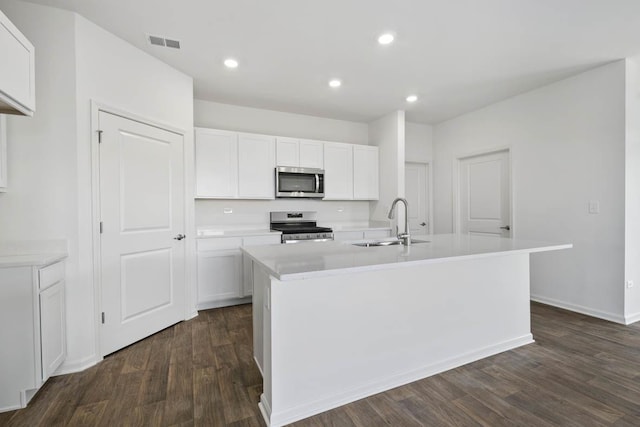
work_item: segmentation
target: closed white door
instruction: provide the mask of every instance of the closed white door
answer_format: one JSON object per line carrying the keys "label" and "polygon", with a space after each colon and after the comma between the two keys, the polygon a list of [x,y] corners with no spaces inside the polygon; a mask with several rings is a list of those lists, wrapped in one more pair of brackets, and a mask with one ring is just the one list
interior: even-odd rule
{"label": "closed white door", "polygon": [[106,355],[178,322],[184,318],[185,290],[185,244],[180,238],[184,230],[183,136],[172,132],[104,112],[99,112],[99,127],[102,131],[100,147],[100,206],[102,226],[101,241],[101,288],[103,319],[101,334],[101,353]]}
{"label": "closed white door", "polygon": [[407,162],[405,165],[405,192],[406,198],[409,203],[409,223],[410,233],[418,235],[430,233],[429,215],[429,180],[428,165],[423,163],[413,163]]}
{"label": "closed white door", "polygon": [[460,229],[462,233],[511,237],[511,197],[510,158],[508,150],[460,159],[459,176],[459,209]]}

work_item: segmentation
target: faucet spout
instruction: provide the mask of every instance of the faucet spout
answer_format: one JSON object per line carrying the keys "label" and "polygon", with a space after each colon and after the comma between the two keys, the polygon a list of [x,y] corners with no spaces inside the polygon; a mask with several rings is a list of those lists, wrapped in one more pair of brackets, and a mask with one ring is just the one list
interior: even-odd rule
{"label": "faucet spout", "polygon": [[398,239],[401,240],[404,246],[408,246],[411,244],[411,240],[408,223],[408,201],[404,198],[396,198],[392,203],[388,216],[389,219],[394,219],[395,215],[394,216],[396,206],[398,202],[402,202],[404,205],[404,223],[405,221],[404,228],[404,233],[398,233],[397,236]]}

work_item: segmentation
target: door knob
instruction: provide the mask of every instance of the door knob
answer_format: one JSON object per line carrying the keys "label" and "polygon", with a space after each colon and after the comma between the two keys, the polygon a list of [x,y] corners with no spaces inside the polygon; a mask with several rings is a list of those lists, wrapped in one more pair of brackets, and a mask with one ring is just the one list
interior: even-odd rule
{"label": "door knob", "polygon": [[508,231],[510,230],[510,226],[508,225],[500,227],[500,229],[506,230]]}
{"label": "door knob", "polygon": [[182,240],[187,237],[186,236],[182,234],[179,234],[173,238],[176,240]]}
{"label": "door knob", "polygon": [[418,225],[422,226],[426,226],[426,222],[423,222]]}

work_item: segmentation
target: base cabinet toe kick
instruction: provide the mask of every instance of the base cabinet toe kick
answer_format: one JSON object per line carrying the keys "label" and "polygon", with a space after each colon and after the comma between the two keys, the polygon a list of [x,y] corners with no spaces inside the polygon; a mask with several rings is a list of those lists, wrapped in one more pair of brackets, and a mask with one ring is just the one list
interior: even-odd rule
{"label": "base cabinet toe kick", "polygon": [[244,254],[252,258],[254,294],[253,316],[254,336],[254,357],[263,375],[263,391],[259,406],[268,426],[282,426],[357,400],[505,351],[533,342],[530,325],[529,276],[529,252],[515,252],[479,258],[464,258],[432,263],[406,265],[399,269],[396,264],[370,271],[366,269],[292,279],[268,267],[268,261],[261,262],[259,252]]}

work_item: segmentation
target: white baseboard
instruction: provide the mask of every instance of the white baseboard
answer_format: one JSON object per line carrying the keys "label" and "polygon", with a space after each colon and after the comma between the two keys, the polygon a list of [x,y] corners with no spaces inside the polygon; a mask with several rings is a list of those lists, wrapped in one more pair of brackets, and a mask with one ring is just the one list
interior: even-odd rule
{"label": "white baseboard", "polygon": [[[579,305],[542,296],[531,294],[530,299],[533,301],[548,305],[549,305],[575,312],[602,319],[621,324],[627,324],[624,316]],[[640,320],[640,314],[638,314],[638,320]]]}
{"label": "white baseboard", "polygon": [[407,384],[472,362],[534,342],[531,333],[526,335],[493,345],[466,353],[462,355],[403,373],[380,379],[366,385],[344,391],[332,396],[279,412],[274,413],[263,393],[258,406],[269,427],[280,427],[317,414],[387,390]]}
{"label": "white baseboard", "polygon": [[625,317],[625,324],[628,325],[640,321],[640,312],[639,312],[627,316],[626,314]]}
{"label": "white baseboard", "polygon": [[218,308],[237,305],[251,303],[252,301],[252,296],[241,298],[235,298],[222,301],[211,301],[198,303],[197,308],[198,311],[203,310]]}
{"label": "white baseboard", "polygon": [[104,359],[96,355],[92,355],[85,358],[76,360],[65,360],[61,366],[54,372],[53,376],[56,376],[74,373],[83,371],[95,365]]}
{"label": "white baseboard", "polygon": [[268,402],[265,398],[264,393],[260,395],[260,401],[258,404],[259,409],[262,415],[267,427],[273,427],[273,423],[272,425],[270,421],[271,415],[271,409]]}

